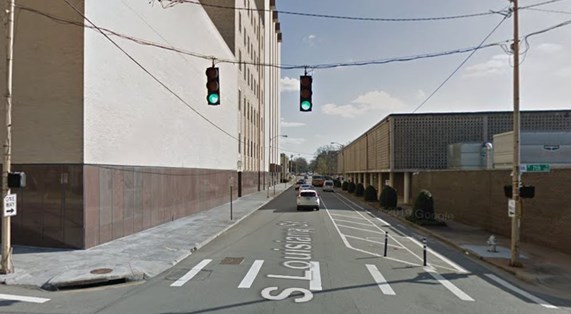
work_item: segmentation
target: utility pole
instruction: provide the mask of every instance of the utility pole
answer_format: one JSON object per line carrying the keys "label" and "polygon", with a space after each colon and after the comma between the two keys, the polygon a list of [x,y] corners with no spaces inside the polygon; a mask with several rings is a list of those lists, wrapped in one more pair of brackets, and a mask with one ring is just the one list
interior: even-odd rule
{"label": "utility pole", "polygon": [[[8,174],[11,168],[11,122],[12,100],[12,87],[13,65],[14,23],[14,0],[8,0],[6,12],[7,16],[6,49],[6,92],[5,96],[6,100],[5,107],[6,137],[4,147],[4,155],[2,181],[2,199],[3,201],[10,192],[8,185]],[[13,273],[11,239],[11,216],[2,216],[2,253],[0,274]],[[2,200],[3,212],[4,214],[4,203]]]}
{"label": "utility pole", "polygon": [[516,267],[523,266],[519,260],[519,240],[520,232],[521,210],[522,206],[519,194],[519,189],[521,185],[521,175],[519,167],[520,161],[520,129],[519,86],[519,53],[518,0],[509,0],[513,3],[514,23],[514,41],[512,46],[514,70],[513,73],[513,100],[514,104],[513,123],[513,156],[512,179],[512,196],[515,203],[515,213],[512,218],[511,235],[511,256],[510,265]]}

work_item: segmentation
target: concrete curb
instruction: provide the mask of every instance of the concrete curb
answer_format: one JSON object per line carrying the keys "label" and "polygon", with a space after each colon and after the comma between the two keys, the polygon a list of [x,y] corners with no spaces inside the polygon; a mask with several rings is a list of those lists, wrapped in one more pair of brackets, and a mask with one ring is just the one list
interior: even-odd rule
{"label": "concrete curb", "polygon": [[275,198],[275,197],[280,195],[285,191],[291,187],[291,186],[282,191],[276,192],[276,196],[269,198],[259,206],[255,208],[245,215],[236,221],[219,232],[215,234],[203,241],[199,243],[195,244],[194,248],[192,250],[191,248],[191,253],[187,256],[189,256],[195,251],[201,248],[209,243],[242,221],[267,204]]}

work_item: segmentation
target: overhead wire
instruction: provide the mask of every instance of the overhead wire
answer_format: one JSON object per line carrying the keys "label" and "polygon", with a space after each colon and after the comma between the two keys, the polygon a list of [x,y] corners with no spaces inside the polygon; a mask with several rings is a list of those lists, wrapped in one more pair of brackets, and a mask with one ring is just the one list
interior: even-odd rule
{"label": "overhead wire", "polygon": [[[417,22],[432,21],[451,20],[477,17],[498,14],[498,11],[491,11],[474,13],[448,16],[434,17],[406,18],[391,18],[347,16],[311,13],[299,12],[280,10],[276,10],[241,7],[204,3],[197,0],[156,0],[165,8],[170,8],[176,6],[176,5],[185,3],[199,5],[205,7],[210,7],[214,8],[240,11],[275,12],[278,14],[311,17],[334,19],[359,21],[382,22]],[[560,0],[550,0],[553,1],[562,1]],[[164,2],[168,2],[168,4],[164,4]]]}
{"label": "overhead wire", "polygon": [[102,30],[97,26],[79,10],[72,4],[67,0],[63,0],[77,13],[86,21],[88,22],[104,36],[108,40],[125,55],[148,75],[155,81],[164,88],[170,93],[203,119],[204,120],[225,134],[234,139],[239,141],[239,139],[213,122],[193,107],[180,96],[147,69],[112,39]]}
{"label": "overhead wire", "polygon": [[[447,78],[428,96],[424,101],[413,110],[412,113],[414,113],[417,111],[433,97],[455,74],[476,52],[479,49],[476,49],[471,52]],[[508,17],[509,16],[504,16],[504,17],[481,42],[478,47],[482,46],[487,40],[503,23]]]}

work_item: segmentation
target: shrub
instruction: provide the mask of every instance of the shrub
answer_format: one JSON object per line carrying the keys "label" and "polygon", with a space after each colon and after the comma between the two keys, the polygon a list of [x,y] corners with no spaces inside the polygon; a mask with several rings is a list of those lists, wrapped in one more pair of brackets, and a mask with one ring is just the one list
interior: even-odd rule
{"label": "shrub", "polygon": [[362,183],[358,183],[356,186],[355,193],[356,196],[363,196],[364,194],[364,185]]}
{"label": "shrub", "polygon": [[397,191],[393,187],[386,185],[388,186],[383,187],[380,197],[380,206],[385,209],[395,209],[397,206]]}
{"label": "shrub", "polygon": [[338,188],[342,186],[341,181],[339,180],[334,180],[334,186]]}
{"label": "shrub", "polygon": [[347,191],[348,189],[349,183],[348,181],[344,181],[342,185],[342,190]]}
{"label": "shrub", "polygon": [[356,188],[356,186],[354,182],[350,182],[348,186],[348,187],[347,191],[350,193],[354,193]]}
{"label": "shrub", "polygon": [[407,220],[411,221],[420,225],[427,226],[445,226],[446,224],[444,221],[436,220],[434,210],[434,201],[432,196],[430,192],[426,190],[422,190],[417,197],[414,204],[412,216],[407,217]]}
{"label": "shrub", "polygon": [[371,185],[370,185],[365,189],[364,198],[365,196],[365,201],[377,201],[377,190]]}
{"label": "shrub", "polygon": [[417,197],[414,204],[413,211],[415,214],[419,211],[422,212],[422,217],[426,219],[434,219],[434,201],[432,196],[430,192],[426,190],[422,190]]}

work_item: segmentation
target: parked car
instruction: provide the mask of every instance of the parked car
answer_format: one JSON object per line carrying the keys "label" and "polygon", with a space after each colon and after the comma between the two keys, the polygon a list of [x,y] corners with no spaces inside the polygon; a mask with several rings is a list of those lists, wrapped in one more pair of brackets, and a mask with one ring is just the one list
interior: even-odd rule
{"label": "parked car", "polygon": [[319,210],[320,204],[320,200],[317,192],[313,190],[301,190],[298,195],[297,198],[297,209],[298,211],[305,208]]}
{"label": "parked car", "polygon": [[301,180],[301,179],[297,181],[294,185],[295,190],[298,190],[302,184],[305,184],[305,180]]}
{"label": "parked car", "polygon": [[326,191],[334,192],[334,182],[331,180],[325,180],[323,184],[323,189],[324,193]]}

